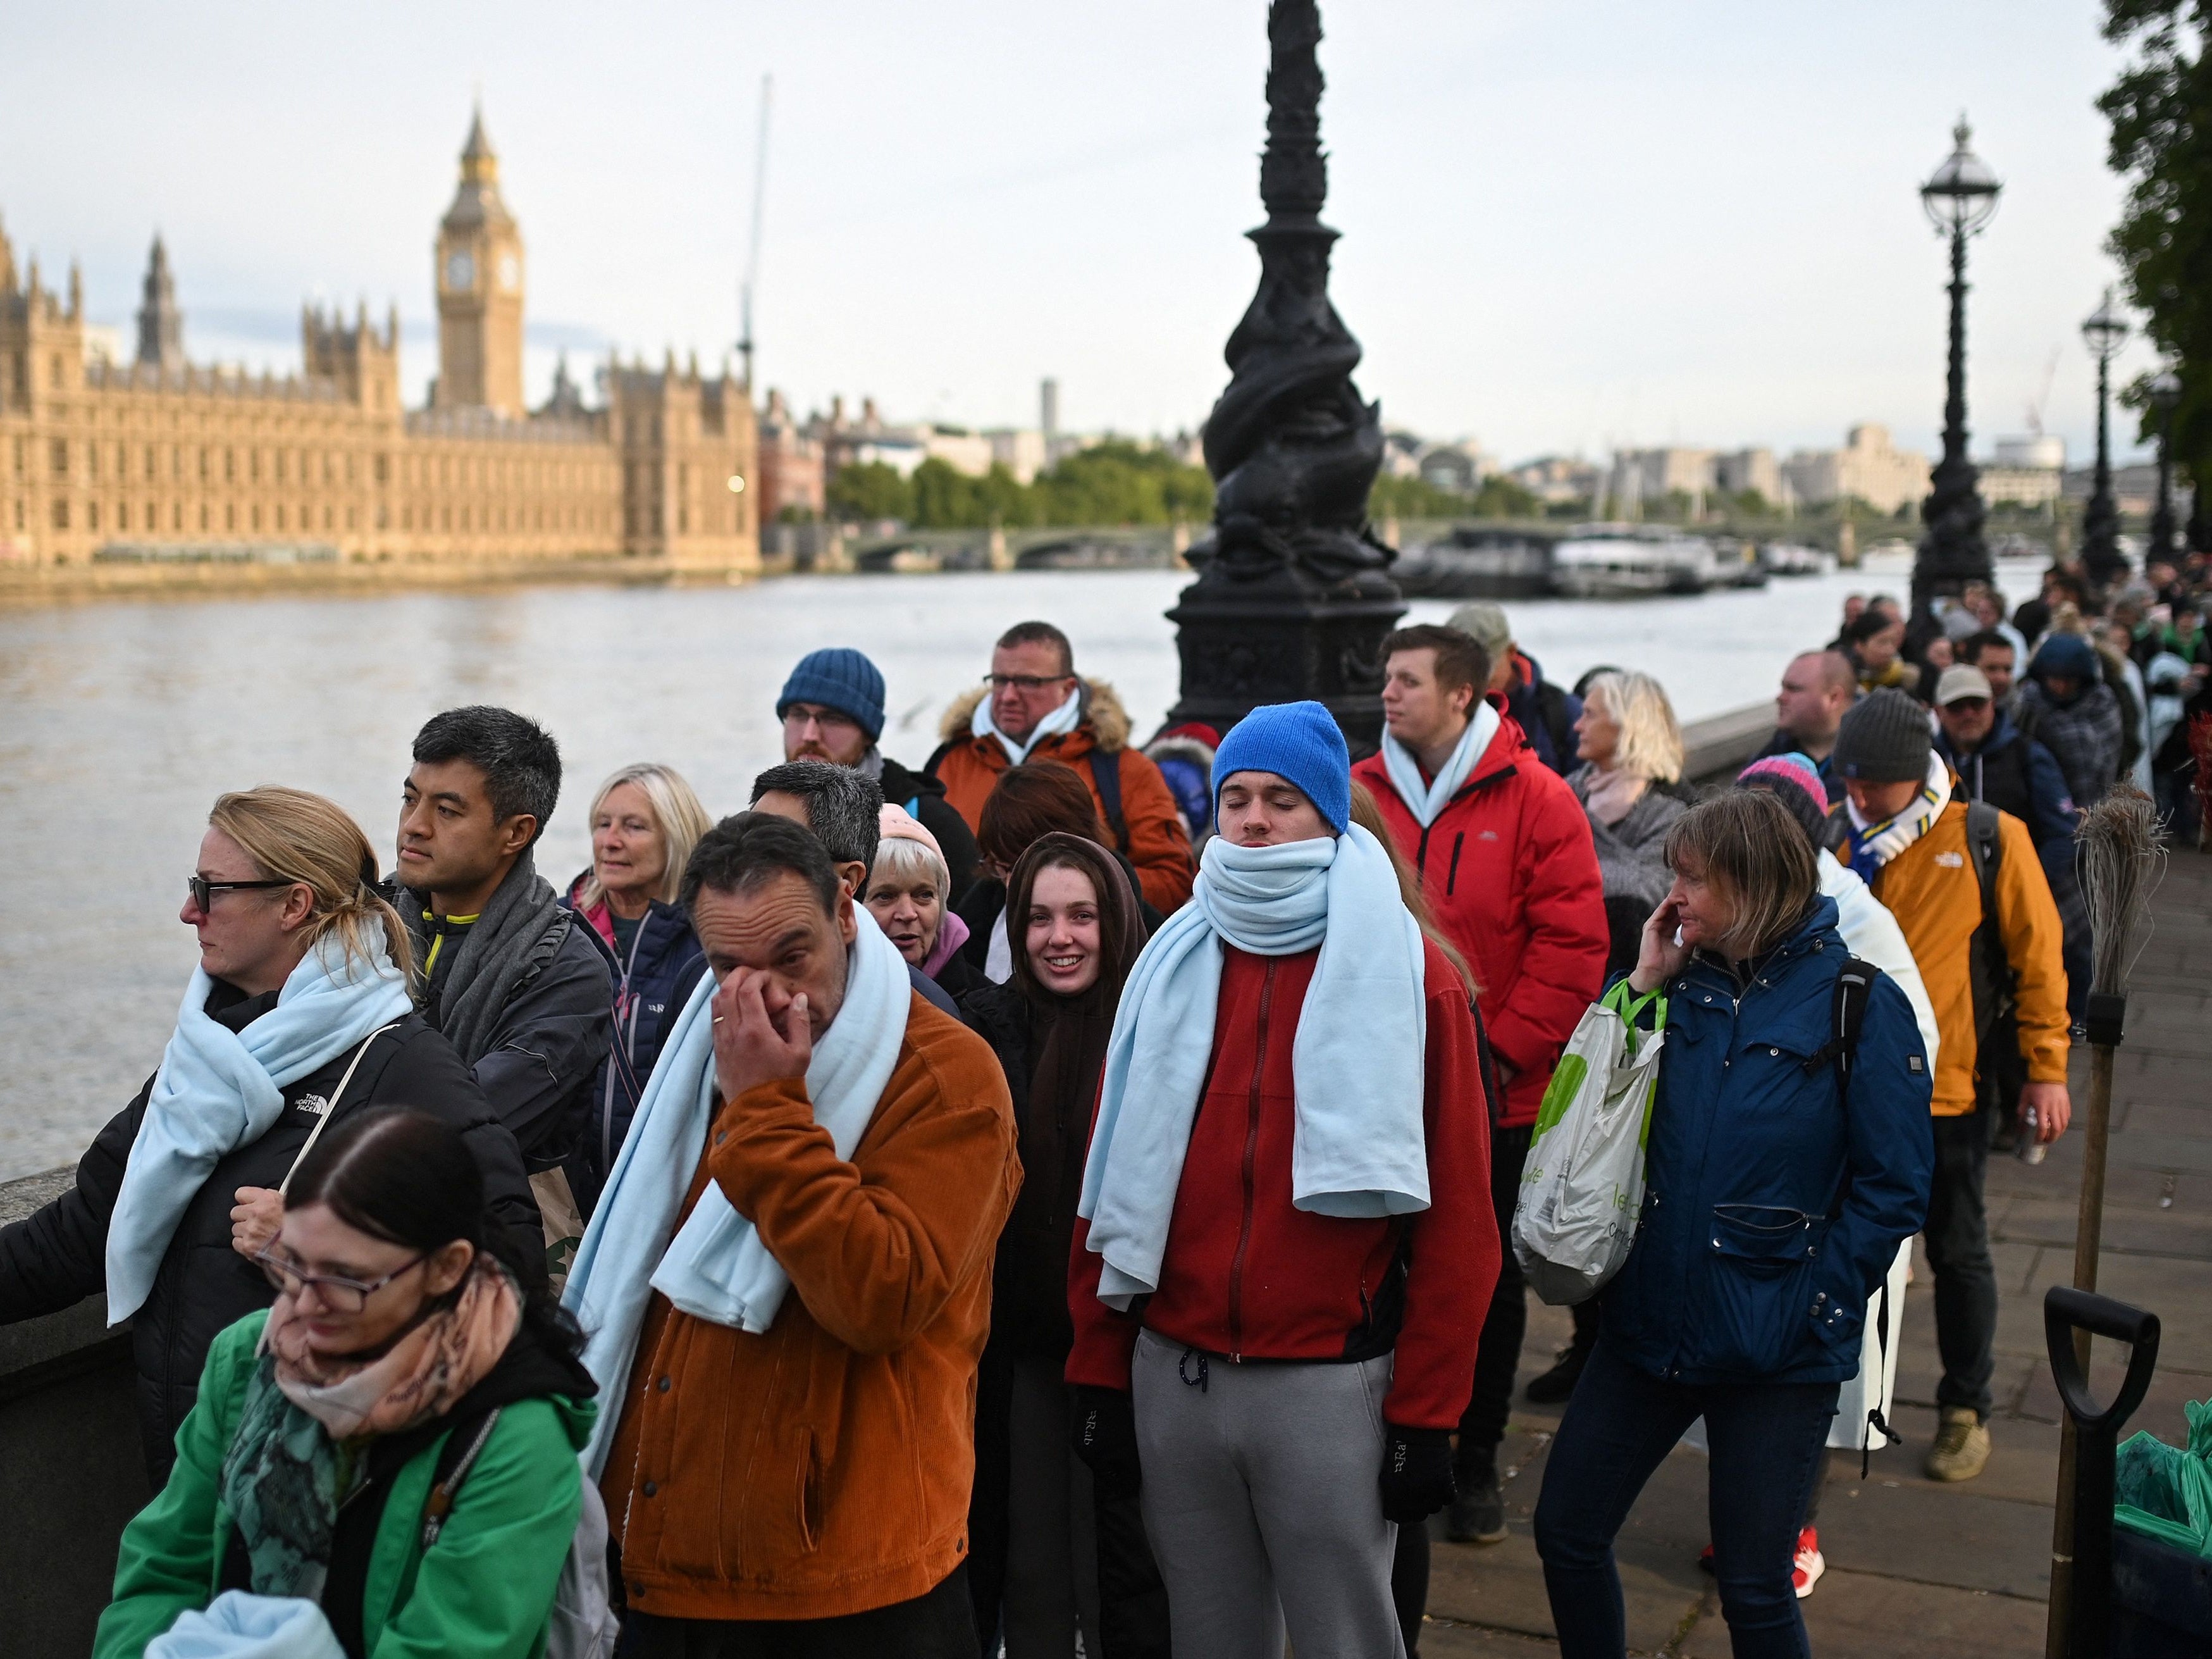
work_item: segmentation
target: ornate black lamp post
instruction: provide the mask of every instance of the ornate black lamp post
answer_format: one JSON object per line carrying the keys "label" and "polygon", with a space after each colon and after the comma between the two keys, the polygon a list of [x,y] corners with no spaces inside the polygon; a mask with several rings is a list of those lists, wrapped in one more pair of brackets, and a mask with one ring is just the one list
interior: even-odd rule
{"label": "ornate black lamp post", "polygon": [[2152,378],[2147,391],[2159,417],[2157,461],[2157,502],[2150,528],[2150,542],[2145,562],[2154,558],[2173,561],[2178,558],[2175,520],[2172,504],[2170,439],[2172,411],[2179,400],[2181,388],[2178,378],[2168,369]]}
{"label": "ornate black lamp post", "polygon": [[1982,533],[1986,510],[1978,493],[1978,473],[1967,456],[1965,374],[1966,249],[1968,238],[1982,230],[1994,214],[2001,186],[1990,168],[1968,149],[1970,130],[1963,116],[1954,131],[1954,149],[1919,191],[1924,207],[1937,232],[1951,237],[1949,362],[1942,457],[1932,473],[1930,491],[1921,509],[1925,530],[1916,558],[1911,595],[1916,629],[1933,625],[1929,603],[1937,595],[1957,595],[1969,580],[1989,580],[1993,570]]}
{"label": "ornate black lamp post", "polygon": [[2112,291],[2108,287],[2100,307],[2081,326],[2083,340],[2097,361],[2097,448],[2093,491],[2084,511],[2081,558],[2087,577],[2101,588],[2125,574],[2126,562],[2117,544],[2120,521],[2112,494],[2109,446],[2109,363],[2130,335],[2129,324],[2113,302]]}
{"label": "ornate black lamp post", "polygon": [[1362,354],[1328,298],[1328,255],[1338,234],[1319,220],[1326,193],[1326,162],[1319,143],[1320,23],[1316,0],[1273,0],[1269,11],[1268,136],[1260,174],[1267,223],[1251,233],[1263,266],[1255,296],[1224,350],[1233,377],[1206,421],[1203,451],[1217,489],[1212,534],[1185,556],[1200,574],[1168,615],[1178,626],[1182,694],[1170,719],[1206,721],[1224,730],[1257,704],[1310,698],[1328,705],[1358,753],[1380,742],[1381,640],[1404,611],[1388,570],[1396,554],[1372,533],[1366,503],[1383,454],[1378,406],[1363,401],[1351,379]]}

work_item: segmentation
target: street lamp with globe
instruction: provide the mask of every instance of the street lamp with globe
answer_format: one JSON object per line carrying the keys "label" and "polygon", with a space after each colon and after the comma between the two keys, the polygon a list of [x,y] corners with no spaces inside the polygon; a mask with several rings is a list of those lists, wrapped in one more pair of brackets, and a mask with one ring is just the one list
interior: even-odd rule
{"label": "street lamp with globe", "polygon": [[1916,559],[1912,583],[1913,623],[1918,631],[1933,628],[1932,601],[1938,595],[1957,595],[1969,581],[1990,579],[1993,567],[1982,534],[1986,510],[1978,492],[1978,473],[1967,454],[1965,374],[1966,251],[1967,240],[1984,228],[1995,213],[2001,185],[1990,168],[1969,149],[1970,129],[1963,115],[1954,131],[1954,149],[1919,190],[1923,204],[1936,231],[1951,238],[1949,357],[1942,457],[1932,473],[1930,490],[1920,509],[1925,528]]}
{"label": "street lamp with globe", "polygon": [[2176,528],[2172,503],[2170,440],[2172,412],[2181,398],[2180,381],[2171,370],[2163,370],[2151,379],[2147,391],[2159,417],[2157,460],[2157,502],[2150,528],[2150,546],[2146,559],[2177,560]]}
{"label": "street lamp with globe", "polygon": [[2097,363],[2097,447],[2093,491],[2084,511],[2081,563],[2089,579],[2102,588],[2125,573],[2126,562],[2118,546],[2119,519],[2112,493],[2109,444],[2109,368],[2112,360],[2127,340],[2130,331],[2124,313],[2114,305],[2112,289],[2106,288],[2101,305],[2081,325],[2083,340]]}

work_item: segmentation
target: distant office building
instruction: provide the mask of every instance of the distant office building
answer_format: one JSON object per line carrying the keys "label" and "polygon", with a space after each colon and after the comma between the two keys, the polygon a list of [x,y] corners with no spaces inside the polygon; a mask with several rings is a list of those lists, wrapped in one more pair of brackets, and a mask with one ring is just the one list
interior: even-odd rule
{"label": "distant office building", "polygon": [[2051,510],[2061,497],[2065,455],[2064,440],[2053,435],[2000,438],[1996,443],[1994,459],[1979,465],[1979,486],[1982,497],[1990,504],[2009,504],[2040,510]]}
{"label": "distant office building", "polygon": [[1896,449],[1885,426],[1866,422],[1850,429],[1843,449],[1796,452],[1780,466],[1790,494],[1799,502],[1817,506],[1847,497],[1861,500],[1879,513],[1891,514],[1926,497],[1931,468],[1925,456]]}
{"label": "distant office building", "polygon": [[755,424],[745,387],[690,366],[609,366],[604,407],[587,408],[564,374],[544,409],[522,406],[522,238],[498,191],[497,162],[478,118],[462,152],[459,186],[435,237],[441,369],[427,410],[402,408],[396,307],[380,331],[367,316],[301,313],[301,372],[282,379],[190,364],[166,247],[155,241],[143,286],[135,362],[88,321],[81,279],[72,269],[65,301],[42,285],[35,263],[19,278],[11,247],[0,234],[0,559],[53,565],[103,558],[157,562],[297,557],[364,561],[520,561],[622,554],[716,569],[757,567]]}
{"label": "distant office building", "polygon": [[1019,484],[1028,485],[1048,466],[1048,447],[1053,435],[1048,431],[1024,429],[994,429],[981,435],[989,442],[991,463],[1004,467]]}
{"label": "distant office building", "polygon": [[1418,458],[1419,476],[1431,487],[1451,492],[1471,495],[1479,490],[1485,477],[1492,470],[1486,456],[1473,440],[1426,445]]}
{"label": "distant office building", "polygon": [[1547,504],[1564,504],[1577,501],[1592,502],[1600,485],[1600,469],[1578,457],[1544,456],[1528,461],[1505,471],[1502,476],[1519,488],[1528,491]]}
{"label": "distant office building", "polygon": [[804,519],[819,518],[824,509],[826,481],[822,441],[793,417],[781,392],[771,388],[758,421],[759,515],[763,525],[779,521],[787,512]]}
{"label": "distant office building", "polygon": [[1715,454],[1710,449],[1672,447],[1616,452],[1607,491],[1613,501],[1628,507],[1655,504],[1676,493],[1698,500],[1713,486]]}
{"label": "distant office building", "polygon": [[[2153,462],[2115,466],[2112,469],[2112,489],[2117,509],[2126,519],[2147,519],[2156,510],[2157,468]],[[2061,499],[2075,508],[2085,504],[2094,489],[2094,467],[2083,467],[2065,471],[2061,479]],[[2172,480],[2173,508],[2178,521],[2187,520],[2194,498],[2178,472]]]}
{"label": "distant office building", "polygon": [[1770,449],[1755,447],[1714,456],[1713,466],[1714,487],[1719,491],[1734,497],[1753,492],[1769,504],[1779,504],[1784,498],[1780,467]]}
{"label": "distant office building", "polygon": [[1059,436],[1059,387],[1056,378],[1047,377],[1042,381],[1040,386],[1040,407],[1041,433],[1048,447]]}

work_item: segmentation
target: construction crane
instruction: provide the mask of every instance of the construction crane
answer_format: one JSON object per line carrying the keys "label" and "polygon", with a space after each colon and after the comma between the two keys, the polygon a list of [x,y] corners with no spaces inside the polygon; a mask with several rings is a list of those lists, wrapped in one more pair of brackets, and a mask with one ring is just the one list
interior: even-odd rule
{"label": "construction crane", "polygon": [[2047,404],[2062,354],[2061,348],[2054,347],[2050,353],[2037,394],[2027,406],[2027,416],[2028,430],[2031,436],[2039,438],[2044,435],[2043,412]]}
{"label": "construction crane", "polygon": [[754,352],[753,302],[759,267],[772,91],[772,75],[763,76],[750,245],[740,290],[741,336],[738,343],[745,387],[749,398],[754,391]]}

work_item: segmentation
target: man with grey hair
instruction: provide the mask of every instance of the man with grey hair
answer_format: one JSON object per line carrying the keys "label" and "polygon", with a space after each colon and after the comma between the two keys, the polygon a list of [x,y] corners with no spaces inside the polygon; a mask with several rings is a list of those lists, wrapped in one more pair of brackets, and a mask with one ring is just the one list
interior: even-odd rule
{"label": "man with grey hair", "polygon": [[[750,803],[753,809],[794,821],[811,830],[825,848],[847,893],[858,903],[866,893],[878,845],[883,796],[879,783],[858,771],[823,760],[789,761],[767,769],[754,779]],[[958,1018],[957,1005],[937,983],[909,963],[908,972],[914,989],[934,1006]]]}

